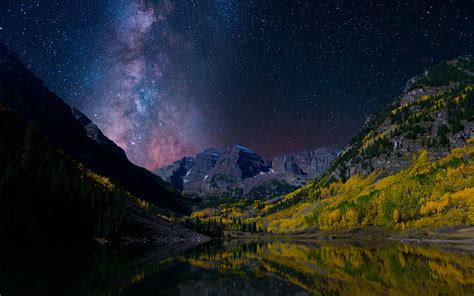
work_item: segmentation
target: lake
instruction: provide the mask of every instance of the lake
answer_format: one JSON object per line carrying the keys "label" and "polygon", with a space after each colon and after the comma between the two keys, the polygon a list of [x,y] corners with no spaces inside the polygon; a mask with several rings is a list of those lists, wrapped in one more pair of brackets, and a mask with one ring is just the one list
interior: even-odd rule
{"label": "lake", "polygon": [[271,241],[267,242],[213,241],[194,247],[187,244],[157,245],[80,247],[42,251],[13,250],[4,251],[0,265],[0,292],[1,296],[18,295],[257,295],[469,295],[474,295],[474,253],[471,247],[412,244],[399,243],[390,241],[372,242],[338,241],[299,242]]}

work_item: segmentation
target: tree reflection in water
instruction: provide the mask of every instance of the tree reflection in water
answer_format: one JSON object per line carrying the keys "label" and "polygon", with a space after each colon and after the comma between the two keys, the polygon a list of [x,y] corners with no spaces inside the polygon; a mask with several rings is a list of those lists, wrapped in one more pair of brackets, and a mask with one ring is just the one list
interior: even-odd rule
{"label": "tree reflection in water", "polygon": [[306,243],[272,241],[268,242],[227,242],[216,241],[195,247],[181,244],[126,247],[105,247],[76,251],[70,249],[66,252],[55,252],[53,256],[42,253],[40,257],[26,255],[16,256],[16,252],[5,253],[4,260],[0,260],[0,290],[7,295],[31,295],[31,292],[64,295],[255,295],[469,295],[474,295],[474,253],[472,249],[449,246],[434,246],[384,242],[357,242],[325,241]]}

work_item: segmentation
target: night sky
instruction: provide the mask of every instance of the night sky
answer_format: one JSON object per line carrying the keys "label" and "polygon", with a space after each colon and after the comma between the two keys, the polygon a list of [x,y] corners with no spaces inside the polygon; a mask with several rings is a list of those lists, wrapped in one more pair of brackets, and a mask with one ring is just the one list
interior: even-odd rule
{"label": "night sky", "polygon": [[240,143],[269,158],[281,153],[323,146],[344,147],[361,126],[368,115],[386,106],[403,88],[406,81],[432,64],[464,54],[472,54],[474,47],[474,1],[362,1],[348,1],[182,0],[102,0],[13,1],[2,0],[0,6],[0,40],[19,54],[24,63],[54,91],[68,103],[79,108],[99,126],[104,133],[122,147],[133,162],[153,169],[209,147],[219,147]]}

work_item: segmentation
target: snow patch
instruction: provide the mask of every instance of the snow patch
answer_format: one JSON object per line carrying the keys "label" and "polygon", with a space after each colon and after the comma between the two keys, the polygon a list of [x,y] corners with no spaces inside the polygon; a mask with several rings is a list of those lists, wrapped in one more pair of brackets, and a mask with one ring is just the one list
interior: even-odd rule
{"label": "snow patch", "polygon": [[192,169],[191,169],[186,173],[186,177],[187,176],[191,173]]}
{"label": "snow patch", "polygon": [[253,150],[250,149],[241,145],[237,144],[236,146],[240,151],[248,153],[254,153]]}

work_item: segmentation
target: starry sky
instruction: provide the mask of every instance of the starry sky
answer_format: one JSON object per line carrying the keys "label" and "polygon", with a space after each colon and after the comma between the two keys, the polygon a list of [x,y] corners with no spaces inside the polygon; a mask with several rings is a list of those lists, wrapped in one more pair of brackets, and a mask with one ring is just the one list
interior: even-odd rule
{"label": "starry sky", "polygon": [[432,64],[464,54],[474,54],[474,0],[431,1],[405,0],[400,1],[330,0],[314,1],[222,0],[14,0],[3,0],[0,4],[0,41],[18,53],[27,67],[44,80],[46,85],[70,104],[77,107],[96,123],[106,135],[123,148],[132,161],[151,170],[210,147],[224,147],[238,142],[269,158],[282,153],[325,146],[344,147],[361,126],[369,114],[386,106],[403,88],[406,81]]}

